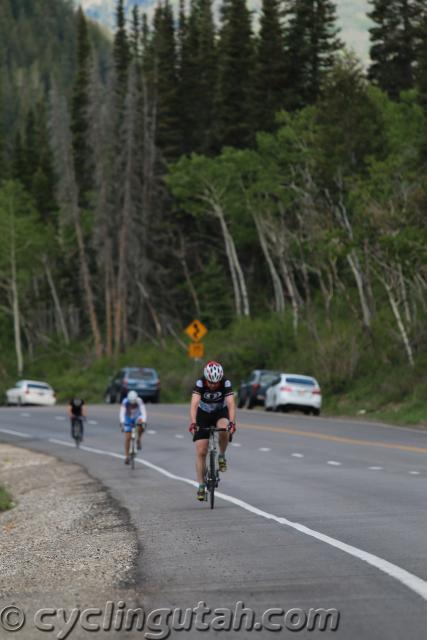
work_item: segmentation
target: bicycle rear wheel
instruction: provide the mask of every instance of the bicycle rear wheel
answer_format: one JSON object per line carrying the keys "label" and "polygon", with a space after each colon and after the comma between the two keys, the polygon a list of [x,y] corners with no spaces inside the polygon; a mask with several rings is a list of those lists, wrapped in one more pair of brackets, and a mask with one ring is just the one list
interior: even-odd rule
{"label": "bicycle rear wheel", "polygon": [[209,477],[209,481],[210,489],[209,487],[210,495],[210,508],[212,509],[214,508],[215,496],[216,477],[215,460],[215,452],[211,450],[210,454]]}
{"label": "bicycle rear wheel", "polygon": [[132,438],[131,445],[130,460],[131,464],[131,468],[134,469],[135,467],[135,440],[133,439]]}

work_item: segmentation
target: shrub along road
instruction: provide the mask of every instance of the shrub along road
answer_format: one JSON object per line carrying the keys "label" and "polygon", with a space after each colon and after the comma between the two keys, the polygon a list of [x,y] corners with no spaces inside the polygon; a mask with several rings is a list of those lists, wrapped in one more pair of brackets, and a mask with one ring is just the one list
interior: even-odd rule
{"label": "shrub along road", "polygon": [[[233,609],[239,600],[254,610],[259,621],[263,612],[271,607],[285,610],[337,609],[341,614],[334,638],[420,639],[427,624],[427,562],[425,497],[427,490],[427,432],[352,421],[239,411],[238,434],[229,450],[229,471],[221,477],[220,490],[222,494],[213,512],[195,500],[193,461],[193,445],[187,431],[187,407],[180,405],[148,405],[149,423],[138,465],[133,473],[122,461],[122,437],[118,428],[118,406],[90,406],[84,446],[80,451],[73,448],[63,407],[0,409],[0,440],[58,456],[68,462],[78,462],[103,483],[128,511],[137,529],[142,552],[139,557],[137,584],[147,611],[159,607],[195,607],[201,599],[211,608],[226,607]],[[275,637],[265,625],[258,637]],[[298,637],[314,637],[318,632],[302,631]],[[273,623],[281,624],[284,616],[274,614]],[[199,637],[200,632],[195,629],[184,637]],[[240,637],[247,638],[253,635],[242,629]],[[215,631],[205,631],[203,637],[215,636]],[[295,635],[285,627],[282,634]]]}

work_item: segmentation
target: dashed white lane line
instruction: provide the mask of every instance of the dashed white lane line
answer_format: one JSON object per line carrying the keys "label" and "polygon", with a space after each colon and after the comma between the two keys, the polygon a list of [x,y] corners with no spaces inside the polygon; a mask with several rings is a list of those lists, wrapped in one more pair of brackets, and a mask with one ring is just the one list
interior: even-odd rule
{"label": "dashed white lane line", "polygon": [[379,466],[373,466],[369,467],[369,470],[375,471],[379,471],[383,470],[383,467]]}
{"label": "dashed white lane line", "polygon": [[259,451],[264,452],[270,452],[271,450],[270,448],[266,447],[262,447],[258,449]]}
{"label": "dashed white lane line", "polygon": [[236,447],[240,447],[242,446],[241,443],[236,443],[232,442],[231,445],[231,446]]}
{"label": "dashed white lane line", "polygon": [[299,458],[303,458],[304,456],[303,454],[297,453],[292,453],[292,455],[291,453],[292,457]]}
{"label": "dashed white lane line", "polygon": [[88,420],[88,423],[93,425],[97,425],[98,423],[97,421],[93,420]]}
{"label": "dashed white lane line", "polygon": [[29,413],[21,413],[20,415],[23,417],[31,417]]}
{"label": "dashed white lane line", "polygon": [[[301,524],[259,509],[237,498],[221,492],[216,492],[216,496],[249,512],[297,531],[324,543],[364,562],[376,568],[385,574],[393,578],[427,601],[427,581],[380,557],[331,537]],[[176,475],[146,460],[137,458],[136,462],[156,471],[166,477],[178,481],[197,487],[197,482],[187,478]],[[116,453],[84,446],[79,449],[89,452],[124,460],[124,456]],[[57,440],[57,444],[71,445],[70,443]]]}
{"label": "dashed white lane line", "polygon": [[175,438],[179,439],[183,439],[185,437],[181,434],[175,434]]}
{"label": "dashed white lane line", "polygon": [[66,418],[63,416],[55,416],[55,418],[56,420],[65,421]]}
{"label": "dashed white lane line", "polygon": [[147,429],[147,434],[156,434],[156,430],[150,429],[148,431]]}
{"label": "dashed white lane line", "polygon": [[420,472],[418,471],[409,471],[409,474],[412,475],[420,475]]}
{"label": "dashed white lane line", "polygon": [[327,462],[328,465],[335,466],[340,466],[343,464],[340,462],[331,460]]}
{"label": "dashed white lane line", "polygon": [[1,427],[0,432],[8,434],[13,435],[24,438],[30,438],[31,436],[32,435],[12,430],[2,428]]}

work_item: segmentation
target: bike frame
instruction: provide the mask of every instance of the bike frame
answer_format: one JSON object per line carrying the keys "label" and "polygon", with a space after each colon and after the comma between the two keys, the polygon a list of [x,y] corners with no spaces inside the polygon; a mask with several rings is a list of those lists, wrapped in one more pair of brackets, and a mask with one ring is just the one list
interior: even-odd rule
{"label": "bike frame", "polygon": [[83,416],[73,416],[72,419],[72,427],[73,437],[75,441],[76,445],[76,447],[79,447],[83,434],[83,420],[84,420]]}
{"label": "bike frame", "polygon": [[[209,493],[210,499],[210,506],[213,510],[215,499],[215,488],[217,488],[219,483],[218,445],[218,432],[228,432],[228,429],[224,428],[219,428],[215,427],[208,427],[209,431],[209,440],[207,456],[207,462],[205,472],[205,480],[207,492]],[[206,492],[205,499],[207,502],[208,497]]]}

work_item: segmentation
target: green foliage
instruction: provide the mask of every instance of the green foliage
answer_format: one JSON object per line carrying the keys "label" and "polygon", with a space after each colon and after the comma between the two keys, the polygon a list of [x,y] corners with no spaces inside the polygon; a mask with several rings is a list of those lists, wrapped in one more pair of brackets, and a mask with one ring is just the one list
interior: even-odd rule
{"label": "green foliage", "polygon": [[401,92],[413,88],[414,84],[414,68],[417,57],[417,50],[419,34],[420,20],[423,10],[422,4],[417,0],[372,0],[373,9],[368,15],[376,25],[370,29],[371,39],[371,48],[370,52],[372,63],[369,69],[369,78],[394,99],[398,98]]}
{"label": "green foliage", "polygon": [[336,4],[330,0],[290,0],[287,9],[289,23],[286,35],[286,50],[288,94],[286,100],[286,104],[289,109],[300,108],[314,103],[320,94],[326,71],[331,69],[336,59],[336,55],[342,45],[337,36],[338,32],[336,10]]}
{"label": "green foliage", "polygon": [[13,501],[7,490],[5,488],[0,486],[0,512],[2,512],[11,509],[14,505]]}
{"label": "green foliage", "polygon": [[218,147],[226,146],[243,147],[251,143],[253,139],[253,90],[254,44],[252,34],[250,13],[244,0],[224,0],[222,8],[222,22],[219,43],[219,76],[217,100],[218,118]]}

